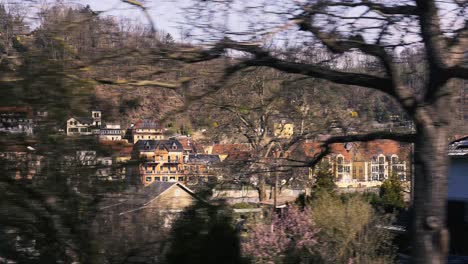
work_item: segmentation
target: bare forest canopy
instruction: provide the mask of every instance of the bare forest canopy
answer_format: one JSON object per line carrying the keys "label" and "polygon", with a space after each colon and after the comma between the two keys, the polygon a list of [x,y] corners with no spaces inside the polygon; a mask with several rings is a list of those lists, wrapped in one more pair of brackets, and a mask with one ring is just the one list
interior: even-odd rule
{"label": "bare forest canopy", "polygon": [[[36,157],[35,164],[48,160],[33,181],[12,180],[17,172],[28,173],[29,167],[20,168],[10,160],[0,160],[1,165],[12,170],[1,170],[0,189],[0,229],[2,259],[14,259],[24,263],[103,263],[100,246],[112,247],[114,241],[125,241],[130,256],[142,249],[139,236],[145,232],[154,235],[153,257],[163,253],[168,233],[159,233],[163,225],[159,218],[151,232],[141,229],[129,215],[129,232],[138,244],[127,245],[125,238],[116,237],[102,244],[92,239],[89,230],[103,197],[110,194],[124,195],[125,182],[98,182],[91,177],[96,169],[69,162],[83,153],[92,152],[109,156],[112,150],[90,137],[66,137],[62,131],[69,116],[88,115],[91,109],[100,109],[106,121],[120,123],[124,129],[139,119],[148,118],[162,121],[169,135],[183,132],[205,139],[208,146],[215,142],[248,143],[247,160],[222,164],[227,181],[239,183],[238,174],[249,178],[245,182],[257,190],[260,202],[266,199],[267,187],[278,189],[279,173],[293,178],[292,169],[300,169],[307,182],[302,185],[310,186],[309,170],[331,151],[332,145],[357,141],[367,142],[378,139],[390,139],[413,144],[412,154],[414,158],[412,234],[414,263],[445,263],[448,247],[446,222],[448,169],[447,143],[454,134],[466,134],[468,92],[466,88],[467,4],[463,0],[450,1],[416,0],[412,1],[326,0],[297,1],[241,0],[193,1],[183,10],[186,29],[183,43],[154,25],[145,5],[152,1],[122,0],[148,20],[148,26],[125,19],[117,19],[83,5],[72,5],[65,1],[31,1],[0,5],[0,106],[26,107],[49,113],[49,118],[38,123],[38,132],[31,137],[20,135],[7,135],[1,140],[0,149],[10,153]],[[218,214],[218,209],[198,210],[196,206],[184,214],[192,220],[201,212],[199,223],[206,227],[193,231],[206,239],[212,221],[223,227],[231,219]],[[305,140],[325,138],[319,152],[312,157],[305,157],[304,153],[288,156],[289,151]],[[271,134],[271,123],[293,123],[294,135],[285,139]],[[175,248],[178,254],[186,244],[184,227],[173,232],[184,244]],[[216,239],[207,238],[211,243],[228,240],[222,235]],[[341,201],[329,201],[337,207],[348,207]],[[100,225],[106,231],[119,227]],[[328,250],[325,254],[332,259],[335,252]],[[35,17],[34,24],[28,24],[32,13]],[[325,180],[325,184],[333,189],[333,182]],[[237,234],[229,224],[229,234]],[[354,256],[351,250],[342,256]],[[368,209],[369,223],[373,212]]]}
{"label": "bare forest canopy", "polygon": [[[20,12],[11,5],[1,8],[2,37],[1,42],[2,62],[2,105],[28,105],[53,112],[60,121],[72,113],[85,113],[91,108],[100,108],[109,121],[119,121],[125,126],[142,117],[151,117],[199,129],[209,129],[217,134],[237,134],[225,112],[235,109],[254,115],[253,107],[260,100],[280,99],[271,106],[271,114],[285,116],[292,120],[300,127],[306,123],[325,130],[333,124],[338,124],[342,127],[351,127],[352,131],[368,130],[372,123],[375,127],[394,121],[407,126],[412,122],[393,99],[382,93],[360,88],[349,91],[327,81],[288,75],[266,69],[250,70],[234,74],[226,84],[221,81],[223,70],[232,66],[244,55],[238,54],[231,58],[227,56],[208,62],[185,64],[181,57],[196,51],[197,46],[176,42],[172,36],[164,31],[123,19],[119,20],[94,11],[88,7],[59,3],[44,6],[38,14],[38,24],[32,31],[26,21],[24,11]],[[278,45],[273,52],[297,61],[319,61],[331,68],[340,68],[350,72],[380,71],[378,63],[358,53],[349,53],[345,59],[336,60],[324,47],[306,48],[298,46]],[[399,53],[401,71],[410,72],[403,81],[415,90],[419,90],[426,70],[421,62],[424,58],[421,49],[416,46],[406,48]],[[259,80],[268,92],[259,96],[244,97],[244,91],[252,92],[249,88],[259,84]],[[455,123],[453,133],[463,133],[463,123]],[[454,106],[454,115],[461,118],[460,107]],[[224,86],[215,92],[209,91],[214,85]],[[311,91],[309,87],[320,87]]]}

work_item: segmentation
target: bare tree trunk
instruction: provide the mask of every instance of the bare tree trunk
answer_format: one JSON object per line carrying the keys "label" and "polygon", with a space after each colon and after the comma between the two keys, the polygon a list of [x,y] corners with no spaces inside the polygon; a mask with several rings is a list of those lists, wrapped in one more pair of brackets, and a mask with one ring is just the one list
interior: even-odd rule
{"label": "bare tree trunk", "polygon": [[257,189],[259,198],[259,202],[266,200],[266,187],[265,176],[263,175],[259,175],[258,178],[258,184]]}
{"label": "bare tree trunk", "polygon": [[[426,264],[446,263],[449,243],[449,235],[446,226],[446,221],[448,172],[447,139],[447,129],[446,124],[441,124],[435,115],[439,112],[439,117],[443,112],[434,111],[427,111],[431,114],[417,120],[418,138],[415,144],[415,187],[414,192],[413,247],[413,252],[415,263]],[[428,116],[432,120],[427,120]]]}

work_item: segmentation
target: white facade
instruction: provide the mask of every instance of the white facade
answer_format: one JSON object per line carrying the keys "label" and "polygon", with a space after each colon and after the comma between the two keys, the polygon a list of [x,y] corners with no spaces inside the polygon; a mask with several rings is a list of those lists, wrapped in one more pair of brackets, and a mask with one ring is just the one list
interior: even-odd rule
{"label": "white facade", "polygon": [[387,179],[394,173],[396,174],[401,181],[407,181],[407,165],[405,161],[400,161],[398,155],[394,154],[390,156],[386,156],[382,154],[377,155],[370,160],[359,160],[361,161],[346,160],[343,155],[339,154],[332,158],[328,159],[332,166],[335,174],[336,183],[339,187],[360,186],[364,185],[367,186],[377,186]]}
{"label": "white facade", "polygon": [[92,133],[91,127],[91,123],[80,121],[78,119],[71,117],[73,118],[68,119],[67,122],[67,128],[66,132],[68,136],[73,135],[91,135]]}
{"label": "white facade", "polygon": [[90,150],[86,150],[82,151],[76,151],[76,160],[78,164],[85,166],[92,166],[96,165],[96,160],[97,162],[96,155],[96,151]]}
{"label": "white facade", "polygon": [[91,117],[72,117],[67,120],[67,126],[66,133],[68,136],[79,135],[90,135],[97,134],[101,125],[101,111],[91,111]]}
{"label": "white facade", "polygon": [[101,128],[100,132],[99,133],[99,140],[104,141],[118,141],[122,140],[122,132],[121,128],[119,124],[106,124],[104,128]]}

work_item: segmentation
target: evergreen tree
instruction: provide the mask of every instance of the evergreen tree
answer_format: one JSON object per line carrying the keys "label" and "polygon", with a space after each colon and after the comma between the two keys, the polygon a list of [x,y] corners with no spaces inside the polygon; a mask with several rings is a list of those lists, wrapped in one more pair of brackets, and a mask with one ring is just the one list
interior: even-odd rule
{"label": "evergreen tree", "polygon": [[388,179],[384,181],[380,188],[380,192],[381,202],[385,209],[389,211],[404,209],[405,205],[403,198],[403,188],[399,179],[396,174],[392,174]]}
{"label": "evergreen tree", "polygon": [[328,192],[329,193],[333,193],[336,187],[334,180],[333,175],[330,169],[330,165],[328,163],[324,162],[316,167],[315,183],[313,187],[314,192],[316,193],[322,191]]}

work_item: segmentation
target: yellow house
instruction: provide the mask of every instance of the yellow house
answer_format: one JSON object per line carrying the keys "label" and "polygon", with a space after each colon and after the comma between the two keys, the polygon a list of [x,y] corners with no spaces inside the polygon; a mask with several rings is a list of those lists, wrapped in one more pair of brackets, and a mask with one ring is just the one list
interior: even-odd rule
{"label": "yellow house", "polygon": [[142,119],[144,120],[140,120],[131,128],[132,134],[132,139],[133,143],[137,143],[140,140],[160,140],[164,139],[164,134],[163,127],[158,123],[148,119]]}
{"label": "yellow house", "polygon": [[184,154],[183,147],[179,141],[175,140],[139,140],[134,146],[132,155],[132,159],[140,161],[138,167],[138,171],[142,182],[145,186],[150,184],[155,181],[169,181],[173,182],[177,181],[181,182],[185,182],[184,163],[188,160],[188,155]]}
{"label": "yellow house", "polygon": [[290,138],[293,136],[294,128],[294,124],[290,123],[282,122],[278,122],[280,123],[273,123],[273,135],[278,138]]}

